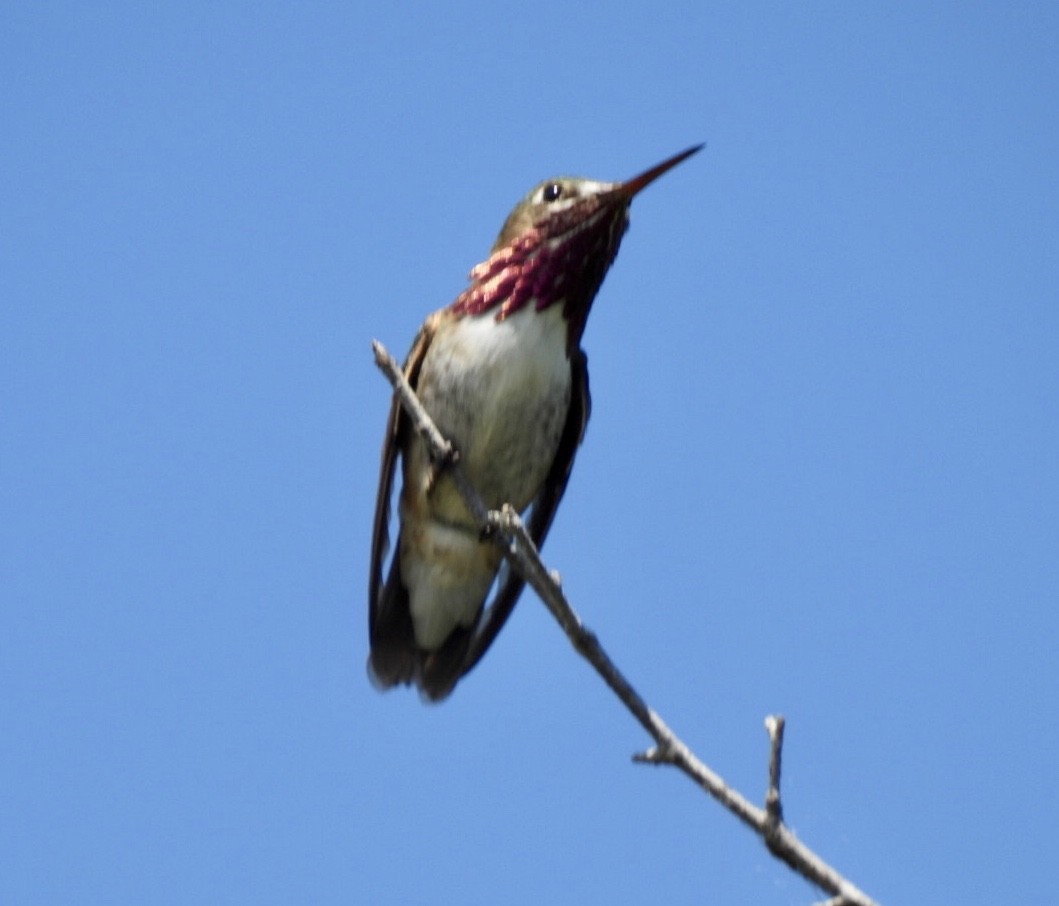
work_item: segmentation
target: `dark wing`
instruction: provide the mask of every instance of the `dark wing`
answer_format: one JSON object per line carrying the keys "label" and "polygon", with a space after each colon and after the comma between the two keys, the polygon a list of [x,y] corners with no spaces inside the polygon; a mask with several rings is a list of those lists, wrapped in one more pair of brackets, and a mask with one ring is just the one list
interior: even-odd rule
{"label": "dark wing", "polygon": [[[382,568],[389,546],[389,534],[390,504],[396,460],[409,427],[408,419],[395,391],[392,401],[385,432],[373,528],[369,584],[369,636],[374,644],[382,582]],[[438,312],[428,318],[419,331],[403,366],[404,375],[414,390],[422,364],[435,332],[438,321]]]}
{"label": "dark wing", "polygon": [[[584,436],[591,408],[586,354],[577,348],[571,358],[572,378],[570,406],[558,449],[550,471],[540,492],[533,502],[528,525],[528,532],[539,550],[543,544],[567,485],[577,449]],[[508,567],[507,575],[490,606],[483,611],[468,649],[462,672],[464,676],[476,665],[493,641],[510,615],[524,587],[524,580]]]}

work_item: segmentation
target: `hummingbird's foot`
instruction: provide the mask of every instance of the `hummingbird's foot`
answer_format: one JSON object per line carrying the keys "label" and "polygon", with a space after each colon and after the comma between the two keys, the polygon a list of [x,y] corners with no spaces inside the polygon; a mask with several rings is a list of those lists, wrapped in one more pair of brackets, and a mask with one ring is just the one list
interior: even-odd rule
{"label": "hummingbird's foot", "polygon": [[501,530],[500,527],[500,514],[496,511],[490,510],[487,515],[487,519],[481,527],[479,533],[479,541],[484,543],[495,539]]}

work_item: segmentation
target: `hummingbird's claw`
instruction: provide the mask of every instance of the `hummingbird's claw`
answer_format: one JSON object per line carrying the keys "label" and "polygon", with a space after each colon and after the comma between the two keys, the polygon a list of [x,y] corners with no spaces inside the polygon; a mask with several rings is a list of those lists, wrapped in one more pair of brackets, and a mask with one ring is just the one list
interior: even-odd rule
{"label": "hummingbird's claw", "polygon": [[493,541],[501,530],[500,525],[500,514],[494,510],[490,510],[487,515],[487,519],[483,524],[479,532],[479,542]]}

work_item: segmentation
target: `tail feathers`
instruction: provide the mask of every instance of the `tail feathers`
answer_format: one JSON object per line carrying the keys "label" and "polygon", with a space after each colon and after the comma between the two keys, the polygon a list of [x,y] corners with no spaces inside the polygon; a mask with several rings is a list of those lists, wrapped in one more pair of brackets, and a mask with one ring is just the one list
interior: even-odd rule
{"label": "tail feathers", "polygon": [[441,701],[449,695],[463,674],[464,664],[472,635],[472,631],[458,626],[450,635],[443,645],[438,650],[429,652],[419,649],[418,671],[416,681],[423,696],[433,702]]}
{"label": "tail feathers", "polygon": [[373,685],[381,691],[400,685],[416,684],[424,698],[432,702],[441,701],[449,695],[461,677],[473,630],[457,627],[438,650],[429,651],[417,645],[409,605],[408,592],[400,576],[399,557],[395,554],[387,581],[381,591],[374,612],[374,620],[371,630],[371,652],[368,659],[368,675]]}

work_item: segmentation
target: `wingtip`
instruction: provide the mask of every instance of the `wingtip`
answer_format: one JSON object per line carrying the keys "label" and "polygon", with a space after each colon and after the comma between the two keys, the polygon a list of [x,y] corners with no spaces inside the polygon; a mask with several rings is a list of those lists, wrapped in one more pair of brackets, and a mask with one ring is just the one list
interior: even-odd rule
{"label": "wingtip", "polygon": [[415,659],[413,654],[399,649],[381,649],[375,646],[367,658],[366,670],[369,681],[376,690],[384,692],[398,685],[409,685],[415,678]]}

